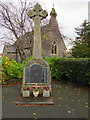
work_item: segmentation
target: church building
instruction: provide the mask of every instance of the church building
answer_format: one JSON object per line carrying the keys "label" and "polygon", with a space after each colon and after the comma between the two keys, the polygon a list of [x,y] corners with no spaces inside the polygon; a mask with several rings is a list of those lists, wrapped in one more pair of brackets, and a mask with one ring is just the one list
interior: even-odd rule
{"label": "church building", "polygon": [[[42,26],[41,29],[41,33],[42,49],[42,56],[43,58],[48,57],[64,57],[64,51],[67,49],[61,34],[59,29],[57,19],[56,20],[57,14],[54,8],[53,7],[50,13],[51,18],[50,18],[49,22],[46,26]],[[31,55],[32,57],[33,45],[34,36],[33,38],[34,34],[34,32],[32,31],[33,32],[26,33],[23,37],[24,41],[23,41],[25,53],[27,54],[27,57],[26,58],[30,57]],[[14,45],[6,45],[4,46],[3,55],[7,56],[11,59],[15,59],[18,63],[20,60],[19,54],[18,52],[16,48],[15,49],[15,45],[18,41],[17,40],[14,44]],[[28,39],[26,39],[27,37],[25,36],[29,36]],[[30,50],[31,52],[31,53],[29,52]]]}

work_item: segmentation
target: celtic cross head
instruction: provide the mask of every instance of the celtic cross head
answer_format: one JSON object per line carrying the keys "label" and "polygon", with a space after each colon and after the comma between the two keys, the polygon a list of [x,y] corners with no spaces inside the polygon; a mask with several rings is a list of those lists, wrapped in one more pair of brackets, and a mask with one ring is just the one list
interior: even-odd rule
{"label": "celtic cross head", "polygon": [[48,14],[45,10],[44,11],[38,3],[37,3],[32,10],[31,10],[27,13],[30,18],[34,20],[37,15],[41,20],[47,17],[48,15]]}

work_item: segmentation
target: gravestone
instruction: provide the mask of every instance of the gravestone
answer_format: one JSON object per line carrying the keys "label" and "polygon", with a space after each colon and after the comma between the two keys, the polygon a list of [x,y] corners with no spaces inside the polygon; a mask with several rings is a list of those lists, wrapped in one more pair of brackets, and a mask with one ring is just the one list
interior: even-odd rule
{"label": "gravestone", "polygon": [[[28,14],[29,17],[34,20],[34,44],[33,55],[34,59],[27,62],[25,65],[23,72],[23,78],[22,93],[22,97],[29,97],[29,91],[31,95],[32,92],[33,93],[35,88],[39,87],[39,91],[42,95],[43,98],[43,93],[44,95],[45,98],[45,93],[42,92],[45,91],[42,89],[46,86],[47,87],[49,87],[48,96],[50,96],[51,92],[51,74],[48,63],[44,60],[42,60],[42,52],[41,37],[41,30],[40,23],[42,19],[46,18],[47,14],[48,15],[46,11],[42,9],[40,5],[37,3],[32,10],[29,11]],[[47,98],[47,93],[46,96]]]}

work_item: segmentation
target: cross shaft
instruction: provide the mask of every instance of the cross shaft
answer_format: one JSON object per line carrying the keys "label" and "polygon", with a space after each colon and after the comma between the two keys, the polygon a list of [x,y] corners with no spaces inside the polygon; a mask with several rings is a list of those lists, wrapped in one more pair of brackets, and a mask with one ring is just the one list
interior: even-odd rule
{"label": "cross shaft", "polygon": [[38,58],[42,59],[42,51],[41,38],[41,29],[40,24],[42,19],[47,18],[45,17],[49,14],[44,10],[43,10],[39,4],[37,3],[32,10],[29,11],[28,14],[29,17],[34,20],[34,40],[33,53],[34,58],[38,59]]}

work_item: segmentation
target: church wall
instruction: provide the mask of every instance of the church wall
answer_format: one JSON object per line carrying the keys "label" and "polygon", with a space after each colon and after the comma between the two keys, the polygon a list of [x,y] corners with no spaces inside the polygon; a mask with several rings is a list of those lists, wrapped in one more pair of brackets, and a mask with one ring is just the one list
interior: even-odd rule
{"label": "church wall", "polygon": [[8,53],[7,56],[8,58],[9,56],[10,60],[15,59],[13,60],[17,60],[17,56],[16,53]]}

